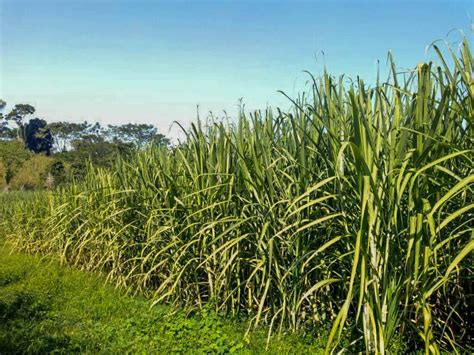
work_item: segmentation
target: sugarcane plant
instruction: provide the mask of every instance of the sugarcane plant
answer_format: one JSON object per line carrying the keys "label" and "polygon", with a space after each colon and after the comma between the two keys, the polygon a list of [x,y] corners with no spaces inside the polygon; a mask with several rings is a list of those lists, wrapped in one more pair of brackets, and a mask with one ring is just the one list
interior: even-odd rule
{"label": "sugarcane plant", "polygon": [[390,54],[390,73],[388,79],[369,86],[360,78],[349,82],[343,77],[337,79],[326,72],[318,79],[310,75],[308,93],[289,99],[294,107],[288,112],[270,110],[247,113],[242,109],[236,120],[200,119],[185,130],[186,140],[170,148],[151,147],[137,152],[130,160],[118,159],[111,169],[90,167],[83,180],[51,192],[38,193],[27,200],[1,206],[10,242],[22,251],[56,254],[64,263],[106,274],[110,281],[151,298],[156,303],[167,303],[193,310],[211,306],[215,311],[249,319],[249,332],[263,324],[269,331],[310,330],[329,323],[327,351],[349,350],[383,354],[404,343],[407,351],[422,348],[427,353],[468,349],[473,322],[468,319],[472,300],[472,251],[474,247],[473,140],[474,100],[473,61],[467,37],[457,51],[448,47],[448,56],[434,43],[431,48],[438,56],[438,63],[419,64],[411,71],[399,73]]}

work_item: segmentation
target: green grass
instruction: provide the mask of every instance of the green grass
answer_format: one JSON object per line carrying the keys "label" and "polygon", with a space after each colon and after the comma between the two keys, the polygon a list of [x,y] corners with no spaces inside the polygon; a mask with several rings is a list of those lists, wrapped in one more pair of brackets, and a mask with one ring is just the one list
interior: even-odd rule
{"label": "green grass", "polygon": [[[266,345],[266,335],[261,331],[246,339],[244,324],[223,319],[209,312],[186,317],[183,312],[171,312],[170,307],[160,306],[150,307],[150,302],[139,296],[131,296],[104,283],[104,279],[100,276],[63,267],[56,262],[25,254],[12,253],[3,244],[0,248],[0,353],[43,353],[47,352],[64,353],[78,352],[101,353],[154,353],[158,352],[221,353],[227,352],[254,353],[264,352]],[[268,350],[274,353],[317,353],[323,351],[324,339],[314,339],[297,334],[274,338]]]}

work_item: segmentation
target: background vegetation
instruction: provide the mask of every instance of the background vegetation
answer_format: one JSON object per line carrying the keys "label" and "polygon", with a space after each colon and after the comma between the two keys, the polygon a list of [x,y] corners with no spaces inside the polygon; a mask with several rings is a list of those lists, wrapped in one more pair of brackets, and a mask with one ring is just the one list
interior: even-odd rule
{"label": "background vegetation", "polygon": [[[0,189],[36,189],[56,187],[73,180],[82,178],[88,163],[98,167],[110,167],[115,158],[120,154],[124,159],[134,150],[142,148],[147,145],[164,146],[169,145],[169,140],[157,131],[153,125],[145,124],[126,124],[119,126],[110,125],[104,128],[98,124],[62,122],[53,122],[48,124],[44,119],[32,118],[27,123],[27,118],[35,113],[35,108],[27,104],[18,104],[7,114],[0,113],[0,162],[2,166],[3,179],[0,183]],[[0,99],[0,110],[4,110],[6,103]]]}
{"label": "background vegetation", "polygon": [[131,153],[131,158],[113,160],[109,169],[89,166],[83,179],[53,192],[33,194],[15,203],[2,204],[10,242],[19,250],[57,255],[63,263],[104,273],[109,281],[150,297],[156,305],[165,303],[193,311],[202,309],[249,320],[249,333],[264,324],[270,333],[288,330],[309,331],[331,325],[326,350],[366,351],[372,353],[423,350],[427,353],[472,349],[472,316],[473,185],[474,62],[466,39],[448,61],[436,46],[431,47],[439,56],[439,64],[420,64],[413,70],[399,74],[393,63],[389,79],[370,88],[360,78],[350,81],[325,74],[319,79],[311,78],[309,93],[292,100],[292,111],[242,112],[235,124],[209,120],[191,125],[185,144],[173,147],[153,147]]}

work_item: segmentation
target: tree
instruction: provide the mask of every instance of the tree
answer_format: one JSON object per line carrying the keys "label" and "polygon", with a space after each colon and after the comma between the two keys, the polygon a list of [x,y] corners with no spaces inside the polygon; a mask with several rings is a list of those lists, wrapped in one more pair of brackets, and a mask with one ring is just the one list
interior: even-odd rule
{"label": "tree", "polygon": [[4,100],[0,99],[0,120],[4,119],[3,118],[3,112],[2,112],[6,105],[6,102]]}
{"label": "tree", "polygon": [[49,123],[47,127],[50,130],[53,137],[54,143],[56,145],[55,150],[64,152],[71,148],[72,141],[80,139],[81,136],[88,134],[88,131],[92,126],[86,121],[82,123],[78,123],[62,121],[60,122],[55,122]]}
{"label": "tree", "polygon": [[17,132],[16,130],[17,139],[22,139],[26,142],[24,135],[24,118],[29,115],[31,115],[35,112],[35,108],[28,104],[18,104],[3,118],[7,121],[13,121],[17,126]]}
{"label": "tree", "polygon": [[144,146],[153,142],[154,144],[166,146],[170,143],[168,139],[163,135],[158,133],[156,127],[150,124],[137,124],[130,123],[116,126],[112,125],[108,125],[108,129],[107,133],[110,140],[115,141],[121,141],[125,143],[129,143],[133,144],[137,148],[141,148]]}
{"label": "tree", "polygon": [[[15,135],[18,140],[22,140],[27,148],[36,153],[44,152],[49,156],[53,141],[53,139],[51,132],[47,126],[46,121],[38,118],[30,119],[26,125],[24,121],[26,116],[31,115],[35,113],[35,108],[28,104],[18,104],[6,115],[0,114],[0,139],[5,140],[14,139]],[[6,105],[5,101],[0,99],[0,111],[4,109]],[[15,123],[17,127],[16,130],[9,127],[9,122]]]}
{"label": "tree", "polygon": [[47,127],[46,121],[38,118],[34,118],[36,119],[31,119],[24,129],[24,138],[26,145],[28,149],[36,153],[46,153],[46,155],[49,155],[53,144],[53,138],[51,132]]}
{"label": "tree", "polygon": [[4,100],[0,99],[0,139],[7,139],[12,138],[12,132],[14,138],[14,134],[12,131],[8,126],[8,121],[4,119],[3,114],[3,112],[2,112],[6,105],[6,103]]}
{"label": "tree", "polygon": [[57,159],[51,164],[49,174],[53,181],[54,185],[55,186],[59,186],[65,183],[67,179],[67,174],[65,166],[63,162]]}
{"label": "tree", "polygon": [[28,104],[18,104],[4,117],[8,120],[11,120],[15,122],[18,126],[22,126],[23,124],[23,120],[27,115],[31,115],[35,112],[35,108],[32,106]]}
{"label": "tree", "polygon": [[11,140],[16,138],[16,133],[14,129],[12,129],[2,122],[0,122],[0,140]]}

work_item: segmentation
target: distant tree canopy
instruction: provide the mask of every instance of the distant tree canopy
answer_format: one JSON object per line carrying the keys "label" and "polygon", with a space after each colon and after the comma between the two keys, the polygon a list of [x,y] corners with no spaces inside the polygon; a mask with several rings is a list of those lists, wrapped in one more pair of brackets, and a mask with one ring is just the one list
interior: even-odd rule
{"label": "distant tree canopy", "polygon": [[86,121],[82,123],[77,123],[62,121],[48,124],[48,128],[51,130],[57,151],[65,151],[74,147],[75,142],[80,141],[92,143],[100,143],[107,142],[135,148],[141,148],[148,144],[156,144],[162,146],[166,146],[170,144],[170,140],[163,135],[158,133],[156,127],[150,124],[136,124],[130,123],[122,125],[110,125],[106,128],[102,127],[99,123],[91,124]]}
{"label": "distant tree canopy", "polygon": [[157,145],[164,146],[169,145],[169,140],[163,135],[158,133],[156,127],[150,124],[135,124],[129,123],[124,125],[119,126],[109,125],[108,128],[108,133],[109,137],[111,137],[113,141],[121,141],[125,143],[129,143],[134,145],[135,147],[140,148],[148,144],[152,143]]}
{"label": "distant tree canopy", "polygon": [[[103,127],[98,123],[90,123],[86,121],[79,123],[65,121],[48,123],[43,119],[34,117],[30,118],[36,111],[34,107],[28,104],[17,104],[8,113],[4,112],[6,105],[5,101],[0,99],[0,178],[4,185],[15,187],[22,186],[28,187],[39,186],[38,182],[47,174],[49,182],[62,183],[67,180],[66,174],[76,178],[81,178],[86,171],[88,162],[94,165],[106,167],[110,166],[117,156],[128,157],[132,151],[150,145],[167,147],[170,143],[169,139],[157,131],[156,127],[150,124],[138,124],[130,123],[122,125],[110,125]],[[34,163],[30,161],[36,154],[52,156],[53,160],[36,159]],[[28,174],[35,174],[35,168],[42,171],[40,179],[33,178],[26,181]]]}
{"label": "distant tree canopy", "polygon": [[15,122],[18,126],[22,126],[24,118],[29,115],[34,114],[35,110],[36,109],[32,106],[28,104],[17,104],[5,117],[5,119],[11,121]]}

